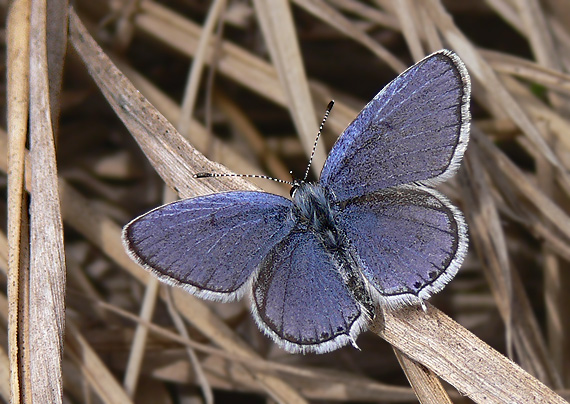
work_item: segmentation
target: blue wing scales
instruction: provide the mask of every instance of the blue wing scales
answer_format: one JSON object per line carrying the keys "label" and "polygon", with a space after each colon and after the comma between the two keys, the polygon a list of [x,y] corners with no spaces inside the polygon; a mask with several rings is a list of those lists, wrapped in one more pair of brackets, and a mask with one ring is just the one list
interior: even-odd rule
{"label": "blue wing scales", "polygon": [[288,199],[268,193],[243,191],[220,193],[178,201],[162,206],[135,219],[124,228],[123,235],[124,244],[131,256],[165,282],[183,287],[197,296],[224,301],[239,298],[245,290],[246,286],[265,255],[290,232],[294,225],[290,212],[292,204]]}
{"label": "blue wing scales", "polygon": [[466,70],[460,59],[452,52],[445,50],[430,55],[407,70],[386,86],[373,100],[369,102],[353,122],[347,127],[334,146],[322,170],[320,181],[327,188],[341,201],[371,193],[390,187],[415,182],[437,183],[446,179],[455,172],[467,146],[470,116],[469,111],[470,81]]}
{"label": "blue wing scales", "polygon": [[362,273],[382,301],[395,306],[414,302],[414,296],[423,300],[442,289],[456,274],[467,251],[467,228],[462,214],[440,193],[430,188],[407,185],[392,188],[349,201],[339,213],[339,225],[347,235],[361,260]]}
{"label": "blue wing scales", "polygon": [[294,231],[272,250],[262,264],[257,277],[252,285],[252,309],[255,319],[262,330],[283,348],[291,352],[314,352],[321,353],[331,351],[349,343],[353,343],[356,337],[366,325],[367,318],[363,313],[360,305],[354,298],[344,282],[330,253],[326,251],[318,237],[311,232],[298,232]]}

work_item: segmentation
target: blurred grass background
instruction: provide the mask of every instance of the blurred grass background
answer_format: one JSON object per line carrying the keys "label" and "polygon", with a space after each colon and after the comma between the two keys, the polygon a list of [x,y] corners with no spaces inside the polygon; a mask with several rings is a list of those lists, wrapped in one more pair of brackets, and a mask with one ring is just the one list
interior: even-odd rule
{"label": "blurred grass background", "polygon": [[[123,74],[203,155],[237,173],[265,174],[286,180],[302,176],[319,122],[330,98],[337,102],[327,123],[311,175],[315,179],[333,142],[366,102],[399,73],[425,55],[443,47],[455,50],[464,61],[473,81],[472,138],[461,173],[440,187],[465,213],[470,229],[470,251],[456,279],[429,301],[495,349],[508,356],[567,400],[570,396],[570,227],[569,208],[570,92],[570,3],[558,0],[421,1],[417,0],[198,1],[78,0],[73,4],[81,21]],[[78,56],[78,35],[66,42],[66,2],[49,2],[47,14],[49,72],[40,62],[42,55],[32,38],[41,31],[41,17],[29,19],[25,10],[41,13],[44,2],[3,1],[0,8],[8,23],[3,35],[5,56],[8,144],[2,132],[4,178],[9,226],[2,232],[0,265],[8,292],[1,296],[3,353],[0,357],[0,397],[28,402],[31,397],[55,397],[63,385],[63,402],[125,402],[150,403],[235,402],[418,402],[390,345],[369,332],[358,338],[359,351],[349,346],[325,355],[290,355],[279,349],[258,331],[249,313],[247,299],[231,304],[207,303],[207,311],[169,300],[167,290],[136,270],[123,253],[118,236],[119,226],[172,198],[164,181],[184,196],[202,192],[190,175],[197,171],[223,170],[197,161],[176,176],[168,174],[179,149],[146,157],[136,141],[145,143],[122,123],[149,127],[157,119],[152,110],[125,118],[134,104],[133,98],[118,98],[116,112],[94,82],[95,66]],[[220,349],[210,336],[215,334],[242,341],[267,361],[239,359],[238,352]],[[288,196],[288,188],[269,181],[255,181],[256,187]],[[55,367],[42,376],[34,367],[35,352]],[[471,402],[468,393],[445,385],[453,402]],[[105,81],[106,90],[119,94],[125,87],[120,78]],[[43,378],[54,393],[33,393],[32,385]],[[21,194],[24,168],[28,171],[32,198]],[[67,324],[60,381],[58,367],[64,320]],[[189,339],[199,344],[191,352],[181,343]],[[33,149],[25,164],[24,145]],[[42,354],[41,335],[50,341]],[[33,46],[24,47],[30,32]],[[33,327],[47,323],[34,335]],[[180,189],[186,175],[188,189]],[[51,153],[48,140],[56,139]],[[10,147],[10,167],[5,161]],[[180,321],[178,310],[189,322]]]}

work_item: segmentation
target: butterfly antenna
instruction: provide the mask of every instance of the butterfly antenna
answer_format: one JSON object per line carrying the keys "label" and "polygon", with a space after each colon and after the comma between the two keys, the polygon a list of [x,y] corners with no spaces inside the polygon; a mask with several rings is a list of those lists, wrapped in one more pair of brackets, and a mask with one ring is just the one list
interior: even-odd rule
{"label": "butterfly antenna", "polygon": [[254,178],[258,178],[271,180],[280,183],[287,184],[293,186],[294,182],[277,179],[269,176],[264,175],[248,174],[212,173],[204,172],[200,172],[202,173],[197,173],[192,176],[195,178],[204,178],[227,177],[231,177]]}
{"label": "butterfly antenna", "polygon": [[312,151],[306,170],[303,180],[304,183],[307,179],[316,149],[318,142],[320,136],[324,127],[324,125],[334,105],[334,100],[331,100],[328,105],[321,123],[313,146]]}
{"label": "butterfly antenna", "polygon": [[[228,177],[257,178],[271,180],[276,182],[290,185],[294,187],[299,185],[299,180],[288,181],[274,178],[269,176],[263,175],[250,174],[218,173],[200,172],[193,175],[194,178],[205,178]],[[308,165],[302,182],[306,181],[311,166],[318,142],[319,138],[321,134],[325,123],[334,105],[334,100],[331,100],[328,105],[324,116],[319,128],[312,150]]]}

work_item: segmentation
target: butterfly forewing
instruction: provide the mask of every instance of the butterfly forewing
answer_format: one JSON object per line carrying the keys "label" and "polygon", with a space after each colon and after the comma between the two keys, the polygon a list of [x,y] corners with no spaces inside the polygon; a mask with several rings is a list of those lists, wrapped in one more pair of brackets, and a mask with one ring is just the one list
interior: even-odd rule
{"label": "butterfly forewing", "polygon": [[227,192],[187,199],[162,206],[134,220],[124,228],[123,239],[128,251],[135,260],[166,282],[184,287],[198,296],[220,300],[229,300],[243,294],[247,282],[268,252],[290,232],[294,225],[289,213],[292,205],[291,201],[276,195],[259,192]]}
{"label": "butterfly forewing", "polygon": [[330,351],[353,341],[364,326],[366,320],[362,314],[360,306],[354,298],[342,278],[332,256],[313,232],[293,232],[273,249],[263,262],[258,275],[252,286],[253,308],[254,316],[262,329],[280,345],[289,351],[298,352],[323,352]]}
{"label": "butterfly forewing", "polygon": [[394,306],[414,301],[411,297],[416,296],[423,300],[440,290],[453,278],[462,262],[467,250],[466,226],[462,215],[444,196],[431,188],[412,186],[399,186],[349,201],[339,215],[339,225],[347,235],[361,260],[362,273],[374,290],[379,294],[381,299]]}
{"label": "butterfly forewing", "polygon": [[371,193],[393,186],[422,181],[436,182],[446,179],[454,173],[467,145],[470,115],[468,107],[470,91],[470,81],[464,65],[454,53],[444,50],[430,55],[407,70],[386,86],[361,112],[339,138],[329,155],[321,174],[320,182],[331,190],[340,201]]}

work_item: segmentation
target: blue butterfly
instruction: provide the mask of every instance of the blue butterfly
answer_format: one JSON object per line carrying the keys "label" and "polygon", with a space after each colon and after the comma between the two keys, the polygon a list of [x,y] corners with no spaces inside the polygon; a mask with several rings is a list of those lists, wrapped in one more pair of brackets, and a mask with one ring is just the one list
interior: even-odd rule
{"label": "blue butterfly", "polygon": [[441,50],[423,59],[398,76],[371,100],[338,139],[328,157],[317,183],[296,182],[292,190],[292,200],[270,193],[241,191],[219,193],[182,200],[159,207],[133,220],[123,230],[123,240],[127,251],[135,261],[166,283],[182,287],[192,294],[209,300],[232,301],[250,292],[253,316],[262,331],[288,352],[329,352],[354,341],[373,317],[378,304],[394,307],[420,303],[442,289],[457,273],[467,251],[467,228],[462,214],[447,198],[431,187],[451,177],[458,168],[468,143],[470,118],[470,80],[465,66],[456,54],[448,50]]}

